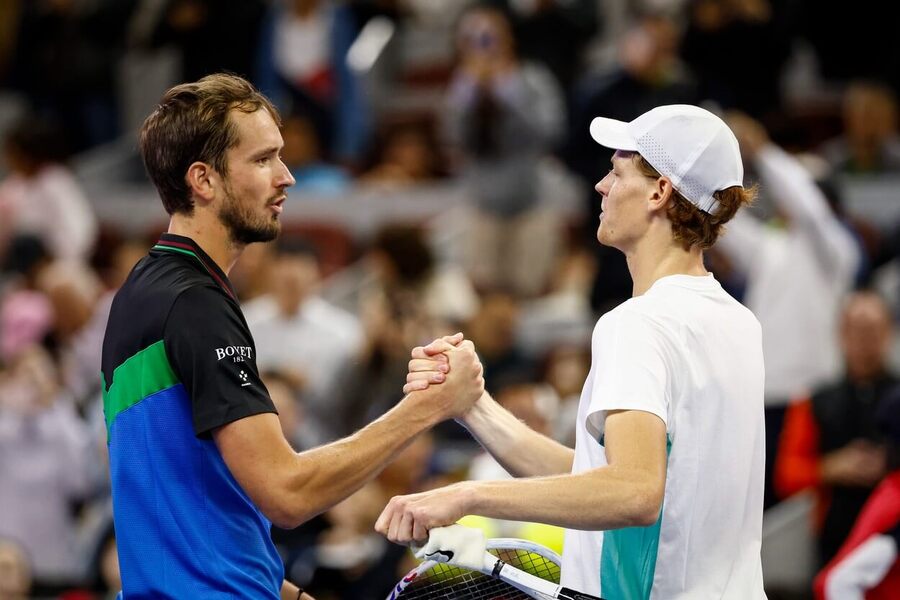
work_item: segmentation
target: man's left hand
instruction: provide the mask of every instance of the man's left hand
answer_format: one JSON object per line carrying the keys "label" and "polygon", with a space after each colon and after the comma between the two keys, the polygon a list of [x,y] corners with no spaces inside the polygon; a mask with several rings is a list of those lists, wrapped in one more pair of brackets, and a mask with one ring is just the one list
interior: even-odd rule
{"label": "man's left hand", "polygon": [[392,542],[400,544],[408,544],[412,542],[422,542],[427,539],[429,530],[435,528],[453,524],[467,513],[468,501],[471,495],[469,482],[464,482],[445,487],[420,493],[393,497],[384,509],[376,522],[375,530],[384,535]]}

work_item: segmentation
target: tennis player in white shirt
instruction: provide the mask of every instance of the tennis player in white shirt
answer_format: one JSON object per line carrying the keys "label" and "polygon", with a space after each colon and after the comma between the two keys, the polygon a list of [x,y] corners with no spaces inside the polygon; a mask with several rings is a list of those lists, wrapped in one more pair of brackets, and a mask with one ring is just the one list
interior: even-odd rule
{"label": "tennis player in white shirt", "polygon": [[[656,599],[765,599],[760,559],[764,455],[763,393],[764,373],[760,326],[752,313],[727,294],[704,266],[703,251],[714,243],[728,220],[753,199],[753,190],[743,189],[743,168],[737,140],[722,119],[696,106],[677,105],[657,107],[628,123],[598,117],[591,124],[591,134],[598,143],[615,150],[611,171],[595,186],[603,202],[597,239],[624,252],[634,284],[633,297],[599,319],[592,336],[592,365],[581,395],[574,451],[531,430],[484,394],[461,421],[478,440],[517,480],[466,482],[423,493],[392,498],[375,527],[395,543],[425,539],[430,528],[448,525],[467,514],[547,523],[566,527],[561,584],[611,600]],[[442,380],[444,340],[413,350],[407,392]]]}

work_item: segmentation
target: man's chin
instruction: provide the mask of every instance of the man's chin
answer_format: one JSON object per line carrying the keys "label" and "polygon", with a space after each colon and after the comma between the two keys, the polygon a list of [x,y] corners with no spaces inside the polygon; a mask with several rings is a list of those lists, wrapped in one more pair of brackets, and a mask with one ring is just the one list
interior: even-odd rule
{"label": "man's chin", "polygon": [[262,243],[269,242],[276,239],[279,235],[281,231],[281,225],[280,221],[275,220],[263,228],[233,230],[230,237],[236,242],[245,245],[253,243]]}

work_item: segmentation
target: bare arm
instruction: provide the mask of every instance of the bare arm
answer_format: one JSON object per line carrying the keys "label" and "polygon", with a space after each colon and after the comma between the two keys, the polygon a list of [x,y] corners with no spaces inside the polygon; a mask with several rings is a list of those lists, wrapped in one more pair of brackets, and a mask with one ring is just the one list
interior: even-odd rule
{"label": "bare arm", "polygon": [[295,527],[336,504],[360,488],[377,474],[417,435],[441,421],[458,416],[467,409],[483,392],[481,369],[470,343],[464,342],[464,346],[449,353],[452,372],[444,385],[408,395],[388,413],[351,436],[299,454],[294,452],[282,434],[277,416],[270,413],[257,415],[232,422],[214,431],[214,439],[231,473],[261,511],[275,524],[287,528]]}
{"label": "bare arm", "polygon": [[540,433],[533,430],[496,402],[486,391],[461,421],[480,444],[511,474],[516,477],[530,477],[562,474],[571,472],[574,456],[573,450]]}
{"label": "bare arm", "polygon": [[829,206],[826,198],[811,176],[799,161],[772,143],[764,127],[752,118],[739,113],[731,113],[727,120],[739,142],[743,156],[756,166],[762,182],[778,209],[788,217],[791,228],[804,234],[816,250],[815,255],[827,272],[846,278],[851,277],[859,261],[859,252],[851,234],[844,228]]}
{"label": "bare arm", "polygon": [[779,208],[789,215],[790,224],[806,234],[816,249],[816,256],[826,271],[847,278],[853,274],[859,261],[859,250],[850,232],[844,227],[833,213],[825,196],[816,185],[814,180],[796,159],[771,143],[766,145],[757,152],[755,162],[763,182],[771,192],[771,196]]}
{"label": "bare arm", "polygon": [[[575,451],[533,430],[496,402],[486,391],[466,414],[459,420],[485,449],[513,476],[522,477],[554,475],[571,472]],[[414,348],[409,365],[409,373],[404,391],[408,393],[417,390],[423,390],[436,383],[434,376],[441,373],[446,363],[445,352],[453,347],[447,338],[436,340],[427,346]]]}
{"label": "bare arm", "polygon": [[605,436],[608,465],[577,474],[493,482],[466,482],[419,494],[392,498],[376,524],[376,529],[393,541],[400,543],[424,539],[429,529],[450,524],[469,513],[497,518],[541,522],[575,529],[598,530],[650,525],[658,519],[665,487],[666,471],[666,429],[663,421],[651,413],[631,410],[610,412],[606,419]]}

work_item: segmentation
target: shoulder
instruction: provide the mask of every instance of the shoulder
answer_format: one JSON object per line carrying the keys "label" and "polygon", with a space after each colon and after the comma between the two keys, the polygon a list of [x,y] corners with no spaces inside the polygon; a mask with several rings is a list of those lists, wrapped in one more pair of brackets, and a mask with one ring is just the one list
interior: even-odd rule
{"label": "shoulder", "polygon": [[739,323],[755,331],[761,336],[761,324],[755,314],[746,306],[738,301],[723,290],[723,294],[725,298],[724,302],[728,310],[732,312],[729,320],[734,320],[734,322]]}
{"label": "shoulder", "polygon": [[677,326],[655,307],[655,303],[643,297],[630,299],[602,316],[599,320],[595,332],[595,340],[605,345],[621,346],[625,343],[632,345],[643,343],[658,343],[664,340],[674,342],[679,334]]}
{"label": "shoulder", "polygon": [[244,322],[243,314],[238,304],[219,287],[210,281],[202,281],[179,286],[175,290],[176,296],[173,300],[173,305],[170,315],[170,320],[174,317],[180,317],[190,319],[189,324],[193,327],[202,327],[206,323],[211,322],[218,318],[225,317],[230,318],[237,317],[240,322]]}
{"label": "shoulder", "polygon": [[660,304],[656,298],[644,295],[627,300],[612,310],[603,315],[600,320],[614,326],[628,325],[651,326],[665,319]]}
{"label": "shoulder", "polygon": [[175,255],[163,255],[150,254],[138,261],[123,284],[115,294],[111,310],[125,318],[145,321],[152,315],[167,315],[176,304],[184,306],[180,299],[188,293],[188,298],[199,298],[196,302],[208,302],[211,294],[203,289],[212,286],[211,282],[196,270],[186,264],[188,258]]}

